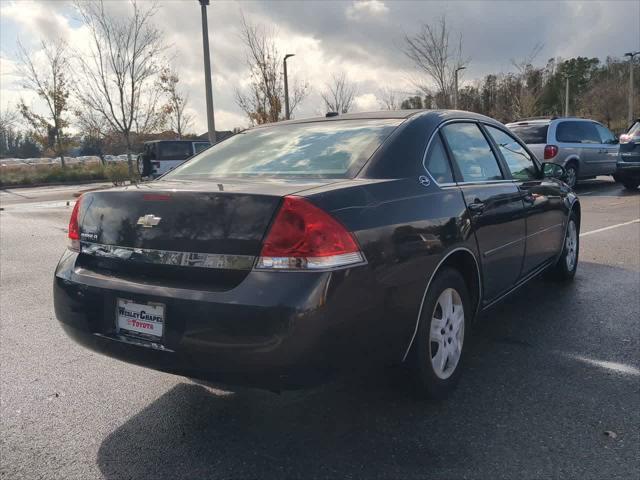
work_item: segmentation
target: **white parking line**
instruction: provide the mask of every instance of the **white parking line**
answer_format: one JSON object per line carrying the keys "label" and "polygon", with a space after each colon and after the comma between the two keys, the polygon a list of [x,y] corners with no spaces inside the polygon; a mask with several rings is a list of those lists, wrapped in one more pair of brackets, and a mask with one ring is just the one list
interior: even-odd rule
{"label": "white parking line", "polygon": [[586,232],[580,234],[580,237],[582,237],[593,234],[598,233],[609,230],[628,225],[636,223],[640,223],[640,218],[634,220],[622,223],[609,226],[594,230]]}

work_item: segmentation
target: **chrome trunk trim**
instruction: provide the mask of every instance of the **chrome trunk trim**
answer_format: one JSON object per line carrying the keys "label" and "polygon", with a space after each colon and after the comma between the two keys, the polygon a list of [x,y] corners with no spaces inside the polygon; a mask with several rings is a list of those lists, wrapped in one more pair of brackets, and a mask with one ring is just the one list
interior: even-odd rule
{"label": "chrome trunk trim", "polygon": [[252,270],[256,257],[247,255],[219,254],[160,250],[137,248],[100,244],[81,241],[81,253],[102,258],[115,259],[139,263],[186,267],[190,267],[235,270]]}

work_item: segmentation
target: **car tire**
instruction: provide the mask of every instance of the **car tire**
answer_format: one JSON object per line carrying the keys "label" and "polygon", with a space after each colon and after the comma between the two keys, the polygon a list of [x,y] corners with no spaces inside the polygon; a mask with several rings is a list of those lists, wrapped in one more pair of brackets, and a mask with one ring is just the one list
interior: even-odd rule
{"label": "car tire", "polygon": [[638,186],[640,186],[640,185],[638,182],[634,181],[622,181],[622,183],[625,188],[625,189],[633,191],[637,190]]}
{"label": "car tire", "polygon": [[565,168],[566,172],[566,181],[567,185],[573,189],[576,185],[578,181],[578,169],[575,163],[571,163],[567,164]]}
{"label": "car tire", "polygon": [[561,281],[572,281],[577,270],[579,258],[579,223],[575,211],[572,211],[569,217],[564,240],[562,252],[557,262],[551,270],[551,278]]}
{"label": "car tire", "polygon": [[453,268],[444,268],[434,277],[424,298],[420,314],[418,329],[411,353],[411,369],[413,380],[418,396],[433,400],[441,400],[447,397],[458,383],[468,347],[473,310],[466,284],[460,273]]}

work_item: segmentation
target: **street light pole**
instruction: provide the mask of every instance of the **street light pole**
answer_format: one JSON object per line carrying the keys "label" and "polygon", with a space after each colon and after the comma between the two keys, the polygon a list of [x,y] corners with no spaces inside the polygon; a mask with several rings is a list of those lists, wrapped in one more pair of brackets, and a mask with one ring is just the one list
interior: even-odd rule
{"label": "street light pole", "polygon": [[457,68],[454,73],[454,87],[453,104],[453,108],[456,109],[458,108],[458,72],[467,68],[463,66],[458,68]]}
{"label": "street light pole", "polygon": [[287,63],[287,59],[291,57],[295,56],[295,54],[286,54],[284,58],[283,64],[284,70],[284,83],[285,105],[285,119],[288,120],[290,119],[289,94],[288,96],[288,84]]}
{"label": "street light pole", "polygon": [[566,76],[565,79],[566,84],[565,93],[565,103],[564,116],[567,117],[569,116],[569,87],[570,89],[569,80],[569,76]]}
{"label": "street light pole", "polygon": [[199,0],[201,8],[204,62],[205,78],[206,100],[208,131],[209,140],[211,144],[216,144],[216,136],[214,116],[214,111],[212,93],[211,70],[210,62],[209,41],[208,32],[207,11],[206,9],[209,4],[209,0]]}
{"label": "street light pole", "polygon": [[633,92],[634,88],[633,73],[634,67],[633,63],[635,55],[640,55],[640,50],[635,52],[628,52],[623,55],[629,57],[629,81],[628,104],[628,125],[630,126],[634,119],[633,115],[634,105],[634,97]]}

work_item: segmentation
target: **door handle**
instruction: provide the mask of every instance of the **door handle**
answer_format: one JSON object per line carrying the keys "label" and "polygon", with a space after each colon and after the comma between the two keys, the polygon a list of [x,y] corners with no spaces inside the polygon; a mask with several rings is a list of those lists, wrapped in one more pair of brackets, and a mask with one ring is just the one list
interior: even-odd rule
{"label": "door handle", "polygon": [[485,205],[484,203],[478,200],[473,201],[475,202],[469,204],[468,207],[469,211],[474,214],[480,214],[484,211]]}

